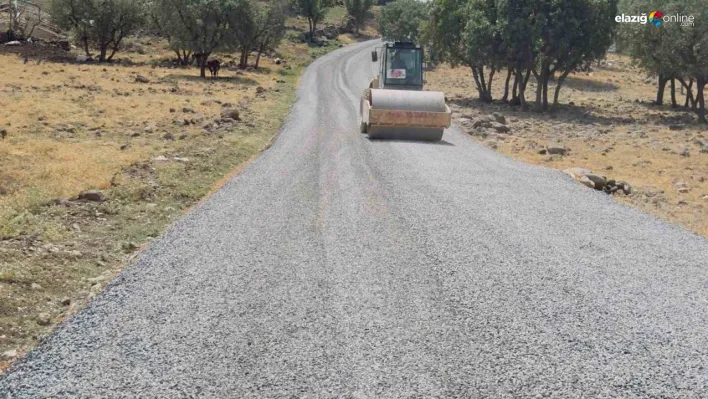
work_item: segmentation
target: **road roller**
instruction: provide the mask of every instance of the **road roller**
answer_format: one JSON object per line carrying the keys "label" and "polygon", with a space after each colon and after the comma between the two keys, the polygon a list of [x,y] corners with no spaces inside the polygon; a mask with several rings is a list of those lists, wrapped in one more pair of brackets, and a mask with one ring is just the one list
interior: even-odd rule
{"label": "road roller", "polygon": [[361,99],[360,110],[361,119],[360,126],[361,133],[368,134],[369,138],[375,139],[437,141],[441,140],[445,129],[451,125],[451,111],[445,102],[445,98],[443,92],[423,91],[423,65],[424,55],[422,47],[413,43],[401,42],[388,42],[371,52],[372,63],[379,62],[377,75],[370,83]]}

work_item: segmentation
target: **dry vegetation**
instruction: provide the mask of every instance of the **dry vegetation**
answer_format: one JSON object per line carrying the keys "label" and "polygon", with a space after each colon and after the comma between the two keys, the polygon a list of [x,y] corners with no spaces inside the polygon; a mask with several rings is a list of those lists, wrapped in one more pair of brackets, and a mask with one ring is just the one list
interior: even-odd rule
{"label": "dry vegetation", "polygon": [[[610,54],[605,64],[588,73],[579,73],[569,76],[562,90],[558,109],[548,114],[542,114],[520,110],[516,107],[498,103],[484,104],[476,100],[476,92],[469,71],[462,68],[454,69],[442,65],[427,75],[427,89],[444,91],[462,128],[480,141],[506,155],[528,162],[561,170],[571,167],[583,167],[610,178],[629,182],[633,187],[632,195],[614,194],[615,199],[666,220],[680,224],[696,233],[708,237],[708,131],[706,126],[697,123],[695,114],[688,109],[651,105],[656,93],[656,80],[647,78],[646,72],[632,66],[629,59],[620,55]],[[512,131],[505,134],[491,130],[472,128],[467,120],[496,111],[506,116]],[[543,148],[555,144],[568,148],[569,152],[566,156],[541,154]],[[494,89],[495,97],[502,97],[504,74],[498,73]],[[535,89],[532,77],[527,93],[533,94]],[[684,103],[681,95],[678,102]]]}
{"label": "dry vegetation", "polygon": [[[76,55],[51,47],[34,46],[12,47],[0,46],[0,64],[4,65],[0,81],[0,128],[7,136],[0,141],[0,372],[15,357],[30,348],[57,323],[82,306],[105,285],[146,242],[160,235],[167,225],[224,181],[234,170],[266,148],[273,139],[294,98],[296,82],[303,67],[317,56],[356,39],[347,34],[318,47],[285,38],[277,53],[262,60],[260,70],[236,70],[233,54],[214,55],[226,63],[217,79],[200,79],[196,67],[173,67],[164,42],[149,38],[132,38],[118,62],[102,64],[74,62]],[[99,190],[105,201],[80,201],[76,196],[87,190]],[[304,32],[302,19],[288,19],[291,39]],[[324,23],[337,24],[344,14],[336,8]],[[233,109],[239,112],[239,120],[228,119]],[[275,56],[287,61],[276,66]]]}

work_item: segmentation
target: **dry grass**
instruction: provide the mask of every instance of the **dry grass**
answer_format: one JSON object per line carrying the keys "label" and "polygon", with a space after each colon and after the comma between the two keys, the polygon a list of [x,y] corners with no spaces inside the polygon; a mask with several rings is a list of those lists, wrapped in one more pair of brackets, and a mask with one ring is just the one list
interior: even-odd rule
{"label": "dry grass", "polygon": [[[275,66],[272,58],[262,58],[260,70],[240,71],[228,66],[233,56],[225,53],[216,56],[227,63],[217,79],[200,79],[196,68],[174,68],[164,61],[172,56],[164,48],[164,43],[139,39],[146,54],[120,53],[128,62],[109,64],[73,63],[73,56],[61,61],[30,57],[27,62],[17,54],[0,53],[4,72],[0,77],[0,129],[7,128],[7,137],[0,142],[0,355],[7,350],[27,350],[56,323],[81,307],[114,276],[142,244],[160,235],[165,227],[219,185],[222,180],[270,144],[292,102],[299,73],[312,59],[313,50],[302,44],[283,42],[278,55],[288,63]],[[50,199],[70,199],[87,189],[101,189],[108,198],[107,202],[50,206]],[[220,124],[222,110],[227,108],[238,108],[242,119],[234,124]],[[136,82],[136,76],[146,77],[150,83]],[[0,371],[10,363],[0,358]],[[43,312],[49,319],[49,325],[40,319]]]}
{"label": "dry grass", "polygon": [[[701,142],[708,143],[706,126],[695,123],[696,116],[689,110],[649,104],[655,97],[655,80],[646,80],[647,74],[633,66],[625,56],[610,54],[608,64],[589,73],[571,75],[561,92],[560,107],[554,112],[543,114],[522,111],[506,104],[482,104],[475,100],[476,92],[468,70],[442,66],[427,75],[428,90],[443,90],[455,109],[456,116],[488,114],[498,110],[510,120],[511,134],[491,134],[484,139],[476,129],[468,129],[473,136],[502,153],[527,162],[563,170],[569,167],[584,167],[614,179],[628,181],[636,190],[631,196],[615,195],[616,199],[666,220],[680,224],[708,238],[708,153],[703,152]],[[554,143],[560,143],[571,150],[568,156],[539,155],[539,148]],[[496,97],[502,97],[504,76],[497,75],[494,87]],[[679,192],[679,183],[686,183],[690,190],[685,193]],[[527,95],[533,96],[535,85],[527,90]],[[670,101],[667,90],[665,101]]]}

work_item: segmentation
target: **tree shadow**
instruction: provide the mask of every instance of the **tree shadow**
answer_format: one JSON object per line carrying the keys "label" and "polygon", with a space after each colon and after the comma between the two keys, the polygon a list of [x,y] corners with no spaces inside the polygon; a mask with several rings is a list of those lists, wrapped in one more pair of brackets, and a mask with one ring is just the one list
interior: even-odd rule
{"label": "tree shadow", "polygon": [[498,100],[491,103],[486,103],[476,98],[455,98],[448,100],[448,104],[474,109],[481,115],[490,114],[494,112],[501,112],[508,117],[516,118],[520,121],[527,121],[548,122],[555,121],[580,125],[599,125],[603,126],[620,125],[655,125],[673,128],[678,124],[693,124],[695,120],[690,109],[681,107],[674,108],[652,105],[648,103],[641,103],[631,102],[634,107],[652,107],[652,109],[673,112],[673,115],[656,115],[652,117],[635,118],[628,114],[624,115],[609,115],[606,109],[593,105],[558,104],[550,107],[549,111],[541,112],[533,110],[533,101],[529,101],[527,109]]}
{"label": "tree shadow", "polygon": [[367,136],[366,138],[369,142],[374,143],[394,142],[407,143],[413,143],[433,145],[450,146],[455,146],[455,145],[445,140],[436,141],[424,140],[420,140],[398,139],[374,139]]}
{"label": "tree shadow", "polygon": [[618,90],[618,86],[611,83],[606,82],[602,82],[595,80],[581,79],[577,77],[572,76],[568,76],[563,83],[563,87],[568,87],[577,90],[587,92],[605,92],[614,91]]}
{"label": "tree shadow", "polygon": [[212,77],[208,76],[204,78],[198,75],[198,69],[194,75],[178,74],[171,74],[164,77],[163,80],[167,81],[174,80],[192,82],[199,83],[212,82],[229,83],[235,85],[244,85],[253,86],[258,85],[257,81],[253,79],[241,76],[224,76]]}

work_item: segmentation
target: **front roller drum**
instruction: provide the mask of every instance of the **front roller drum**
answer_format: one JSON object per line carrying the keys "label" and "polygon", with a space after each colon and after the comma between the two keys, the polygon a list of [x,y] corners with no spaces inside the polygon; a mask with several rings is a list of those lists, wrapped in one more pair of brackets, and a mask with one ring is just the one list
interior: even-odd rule
{"label": "front roller drum", "polygon": [[451,120],[451,112],[445,103],[443,92],[422,92],[395,90],[367,89],[362,97],[360,110],[362,119],[360,129],[361,133],[368,133],[370,139],[416,140],[427,141],[438,141],[442,139],[445,128],[450,126]]}

